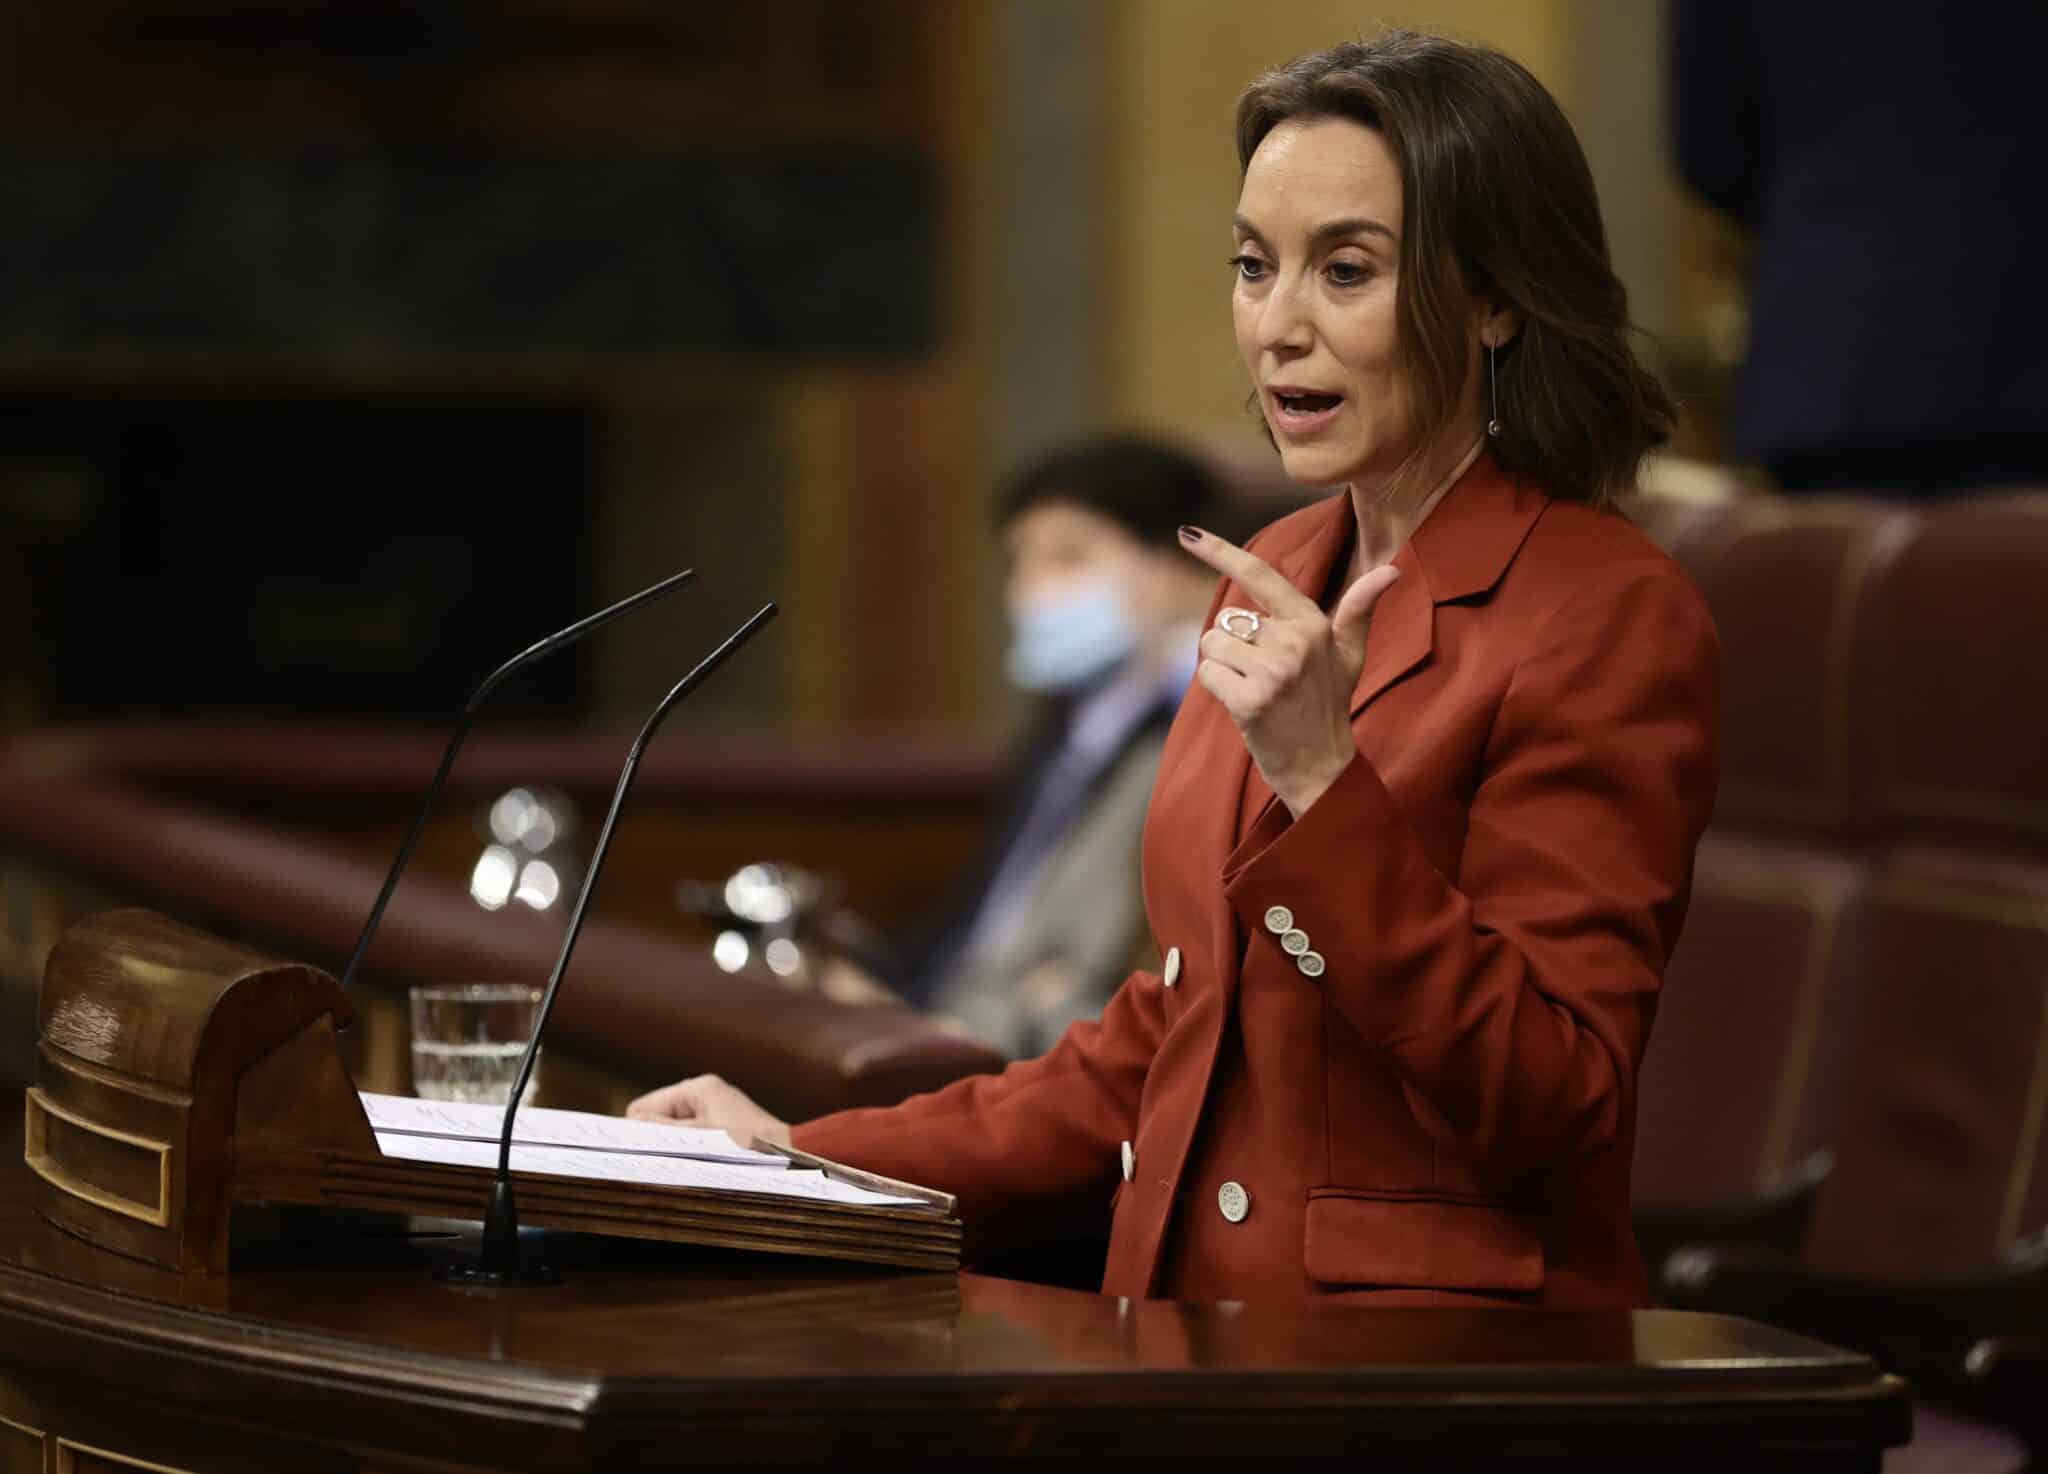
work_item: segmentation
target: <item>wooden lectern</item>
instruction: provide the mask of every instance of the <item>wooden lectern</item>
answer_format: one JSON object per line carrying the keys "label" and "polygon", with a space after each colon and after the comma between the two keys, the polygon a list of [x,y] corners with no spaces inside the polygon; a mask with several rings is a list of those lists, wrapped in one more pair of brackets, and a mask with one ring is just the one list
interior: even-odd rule
{"label": "wooden lectern", "polygon": [[[320,1214],[307,1234],[256,1238],[232,1275],[227,1268],[229,1212],[239,1203],[287,1201],[480,1214],[490,1173],[384,1157],[334,1046],[350,1008],[330,978],[135,910],[95,916],[62,938],[45,972],[38,1080],[16,1117],[13,1087],[0,1087],[0,1470],[196,1473],[289,1469],[335,1474],[576,1474],[641,1467],[813,1468],[826,1461],[922,1474],[995,1466],[1059,1471],[1127,1463],[1218,1470],[1371,1467],[1466,1474],[1475,1469],[1871,1474],[1908,1429],[1905,1387],[1864,1358],[1739,1320],[1674,1312],[1370,1309],[1328,1304],[1136,1302],[962,1273],[904,1274],[846,1265],[575,1239],[590,1258],[561,1286],[478,1291],[435,1282],[425,1262],[448,1248],[378,1220]],[[519,1177],[522,1215],[539,1223],[845,1257],[950,1260],[959,1226],[939,1213],[865,1209],[842,1243],[817,1247],[827,1227],[747,1205],[664,1193],[630,1204],[578,1179]]]}
{"label": "wooden lectern", "polygon": [[[61,936],[47,963],[40,1001],[37,1083],[24,1097],[24,1159],[33,1177],[33,1205],[44,1218],[100,1246],[182,1272],[226,1272],[231,1212],[236,1204],[303,1204],[475,1219],[483,1215],[492,1179],[488,1170],[385,1157],[338,1051],[337,1032],[351,1021],[349,1001],[326,973],[223,941],[146,910],[121,910],[90,917]],[[960,1224],[950,1214],[925,1208],[807,1204],[763,1194],[624,1184],[514,1172],[524,1222],[537,1226],[943,1270],[959,1265]]]}

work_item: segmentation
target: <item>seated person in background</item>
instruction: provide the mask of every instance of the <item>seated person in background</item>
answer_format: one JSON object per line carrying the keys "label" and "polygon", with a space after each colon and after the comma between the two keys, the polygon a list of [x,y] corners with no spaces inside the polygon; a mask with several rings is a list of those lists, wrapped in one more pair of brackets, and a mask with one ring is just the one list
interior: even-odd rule
{"label": "seated person in background", "polygon": [[[1084,443],[1031,464],[1009,487],[999,506],[1011,640],[1006,663],[1011,682],[1046,702],[1002,818],[947,909],[906,945],[898,988],[913,1004],[954,1018],[975,1035],[1015,1057],[1041,1053],[1076,1019],[1095,1017],[1148,947],[1142,902],[1136,882],[1141,832],[1165,734],[1193,674],[1213,577],[1179,550],[1177,527],[1227,517],[1218,480],[1199,459],[1163,443],[1127,436]],[[846,996],[843,975],[826,990]]]}

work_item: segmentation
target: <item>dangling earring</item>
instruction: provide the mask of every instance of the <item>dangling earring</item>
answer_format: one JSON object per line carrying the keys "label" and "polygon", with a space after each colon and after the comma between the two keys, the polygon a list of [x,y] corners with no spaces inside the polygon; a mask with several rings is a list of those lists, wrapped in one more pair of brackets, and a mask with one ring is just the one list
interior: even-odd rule
{"label": "dangling earring", "polygon": [[1498,399],[1497,376],[1495,361],[1495,345],[1488,343],[1488,359],[1490,394],[1490,417],[1486,427],[1486,434],[1490,437],[1498,437],[1502,431],[1501,423],[1498,418]]}

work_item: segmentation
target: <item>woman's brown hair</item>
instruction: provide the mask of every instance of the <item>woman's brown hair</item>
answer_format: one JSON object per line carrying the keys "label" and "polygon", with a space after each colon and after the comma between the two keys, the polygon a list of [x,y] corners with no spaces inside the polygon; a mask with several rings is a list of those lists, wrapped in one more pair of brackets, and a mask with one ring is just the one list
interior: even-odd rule
{"label": "woman's brown hair", "polygon": [[1380,132],[1401,168],[1404,220],[1398,249],[1399,328],[1424,444],[1445,425],[1463,393],[1469,364],[1469,315],[1475,294],[1518,312],[1521,328],[1497,353],[1499,433],[1489,442],[1501,466],[1553,495],[1601,505],[1634,488],[1641,456],[1669,438],[1676,413],[1666,391],[1629,347],[1626,292],[1612,268],[1592,175],[1571,126],[1548,91],[1520,64],[1493,49],[1392,30],[1373,40],[1343,43],[1293,60],[1254,81],[1238,102],[1236,140],[1241,171],[1273,127],[1293,119],[1345,118]]}

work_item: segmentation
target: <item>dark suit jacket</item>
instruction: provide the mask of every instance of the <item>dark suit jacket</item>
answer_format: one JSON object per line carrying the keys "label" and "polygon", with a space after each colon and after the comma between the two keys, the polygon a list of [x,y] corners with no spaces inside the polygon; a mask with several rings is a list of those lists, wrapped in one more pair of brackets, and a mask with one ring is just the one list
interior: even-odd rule
{"label": "dark suit jacket", "polygon": [[2048,471],[2048,300],[2040,281],[2048,251],[2048,113],[2039,97],[2048,56],[2048,7],[2039,0],[1972,0],[1936,6],[1902,0],[1868,0],[1850,7],[1765,0],[1677,0],[1673,14],[1673,111],[1679,166],[1690,185],[1754,231],[1751,343],[1733,403],[1733,444],[1744,457],[1775,465],[1831,456],[1877,464],[1887,452],[1991,458],[1992,470],[2010,441],[2038,447],[2036,469]]}
{"label": "dark suit jacket", "polygon": [[[1066,1205],[1115,1197],[1104,1290],[1132,1296],[1282,1298],[1344,1292],[1428,1304],[1471,1295],[1549,1305],[1631,1306],[1646,1296],[1628,1213],[1636,1076],[1714,790],[1719,651],[1704,601],[1675,564],[1620,516],[1551,500],[1480,458],[1396,556],[1403,573],[1376,610],[1353,707],[1358,758],[1299,820],[1269,793],[1224,709],[1197,688],[1170,733],[1148,821],[1143,868],[1148,916],[1167,968],[1131,976],[1099,1021],[1074,1025],[1047,1055],[886,1109],[845,1112],[797,1127],[801,1148],[956,1192],[976,1252],[1053,1220]],[[1253,546],[1302,591],[1319,599],[1356,536],[1348,499],[1338,495],[1275,524]],[[1218,599],[1254,602],[1229,584]]]}

